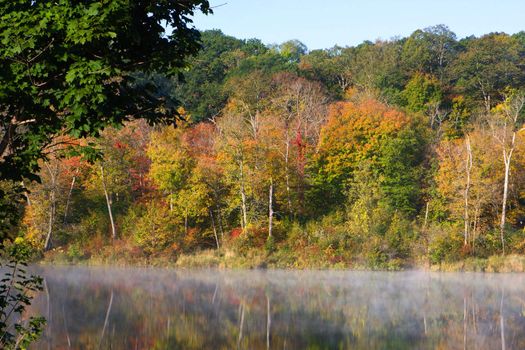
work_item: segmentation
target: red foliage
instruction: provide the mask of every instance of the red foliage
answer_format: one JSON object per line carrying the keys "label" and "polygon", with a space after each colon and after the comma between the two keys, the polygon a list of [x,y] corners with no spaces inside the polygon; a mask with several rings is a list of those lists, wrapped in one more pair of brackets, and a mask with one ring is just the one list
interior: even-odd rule
{"label": "red foliage", "polygon": [[230,233],[230,237],[233,239],[239,237],[242,233],[243,232],[242,228],[235,228],[233,229],[232,229]]}
{"label": "red foliage", "polygon": [[117,141],[114,143],[114,147],[118,149],[123,149],[127,148],[127,145],[119,141]]}
{"label": "red foliage", "polygon": [[298,130],[296,134],[296,139],[291,143],[296,146],[298,151],[297,152],[297,167],[299,175],[303,176],[306,163],[305,160],[305,151],[307,144],[303,141],[302,134],[300,130]]}
{"label": "red foliage", "polygon": [[214,137],[215,129],[213,125],[208,123],[201,123],[187,130],[184,134],[184,141],[188,146],[189,153],[193,156],[208,156],[214,153]]}

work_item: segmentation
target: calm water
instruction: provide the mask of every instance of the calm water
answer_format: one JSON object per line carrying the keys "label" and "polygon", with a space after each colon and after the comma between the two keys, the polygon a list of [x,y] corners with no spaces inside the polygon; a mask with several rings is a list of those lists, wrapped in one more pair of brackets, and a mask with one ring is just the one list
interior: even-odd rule
{"label": "calm water", "polygon": [[417,272],[380,273],[370,272],[204,271],[180,271],[176,270],[83,268],[45,268],[38,271],[45,277],[46,289],[35,302],[34,310],[47,317],[49,322],[46,333],[35,349],[316,349],[525,349],[525,275],[444,274]]}

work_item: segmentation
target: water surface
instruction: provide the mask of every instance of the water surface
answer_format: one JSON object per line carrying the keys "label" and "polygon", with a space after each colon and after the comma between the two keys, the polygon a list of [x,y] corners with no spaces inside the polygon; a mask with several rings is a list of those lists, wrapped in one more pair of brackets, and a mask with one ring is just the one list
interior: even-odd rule
{"label": "water surface", "polygon": [[34,349],[301,349],[525,349],[525,276],[518,274],[467,274],[411,272],[385,273],[381,272],[269,271],[176,270],[121,268],[47,267],[38,270],[45,278],[45,290],[35,301],[33,310],[48,318],[48,326],[43,337]]}

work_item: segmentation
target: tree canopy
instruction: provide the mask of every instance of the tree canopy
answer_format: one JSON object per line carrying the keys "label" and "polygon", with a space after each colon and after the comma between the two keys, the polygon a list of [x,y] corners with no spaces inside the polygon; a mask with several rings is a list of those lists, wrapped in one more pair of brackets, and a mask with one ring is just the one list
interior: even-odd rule
{"label": "tree canopy", "polygon": [[[177,74],[186,63],[186,58],[199,50],[199,33],[192,25],[191,17],[197,9],[207,14],[211,11],[207,0],[166,1],[125,1],[117,0],[73,2],[64,0],[54,1],[1,1],[0,42],[0,107],[0,178],[18,180],[24,177],[33,177],[38,167],[37,161],[45,155],[45,149],[57,134],[66,133],[76,137],[97,136],[100,130],[109,125],[116,126],[129,119],[141,117],[152,123],[159,122],[174,123],[177,118],[177,103],[167,96],[158,95],[158,88],[154,82],[138,79],[138,72],[162,71],[169,75]],[[166,32],[167,26],[173,29],[171,33]]]}

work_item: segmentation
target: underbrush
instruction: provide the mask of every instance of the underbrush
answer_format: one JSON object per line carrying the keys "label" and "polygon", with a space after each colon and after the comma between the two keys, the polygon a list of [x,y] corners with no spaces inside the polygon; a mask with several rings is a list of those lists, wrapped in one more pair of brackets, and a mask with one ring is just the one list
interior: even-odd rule
{"label": "underbrush", "polygon": [[[181,243],[172,242],[172,238],[166,232],[167,241],[159,246],[154,246],[132,234],[125,234],[122,239],[112,241],[107,234],[94,233],[89,239],[82,238],[45,253],[43,260],[47,263],[132,266],[156,266],[186,268],[238,268],[242,269],[261,268],[306,269],[349,269],[394,271],[412,268],[418,268],[444,271],[525,272],[525,246],[521,231],[509,231],[506,235],[506,245],[511,255],[504,257],[498,255],[500,249],[499,232],[491,231],[479,236],[471,246],[464,246],[461,226],[450,224],[431,225],[423,230],[418,229],[416,224],[396,214],[380,224],[358,225],[352,218],[340,213],[333,213],[318,220],[300,224],[292,222],[276,222],[272,237],[268,238],[267,227],[251,225],[244,232],[237,228],[225,234],[225,238],[220,245],[220,249],[212,248],[215,244],[213,240],[204,236],[192,236]],[[141,227],[142,237],[147,236]]]}
{"label": "underbrush", "polygon": [[434,271],[453,272],[491,272],[508,273],[512,272],[519,273],[525,272],[525,256],[513,254],[513,255],[504,256],[498,255],[491,256],[487,258],[468,258],[460,261],[449,263],[443,263],[438,265],[434,265],[430,268]]}

